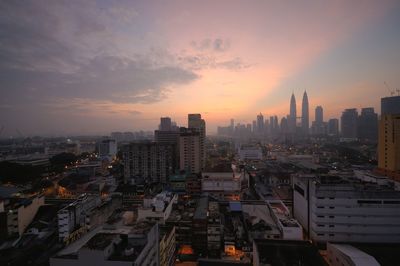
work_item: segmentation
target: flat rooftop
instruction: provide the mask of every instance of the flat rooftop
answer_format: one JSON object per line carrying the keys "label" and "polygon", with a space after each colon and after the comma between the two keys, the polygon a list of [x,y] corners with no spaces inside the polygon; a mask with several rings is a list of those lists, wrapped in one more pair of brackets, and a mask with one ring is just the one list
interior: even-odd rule
{"label": "flat rooftop", "polygon": [[197,203],[197,206],[194,213],[193,219],[205,219],[207,218],[208,206],[208,201],[209,201],[208,197],[203,197],[199,199]]}
{"label": "flat rooftop", "polygon": [[260,240],[256,239],[254,241],[258,251],[260,265],[297,265],[320,266],[326,266],[328,265],[319,253],[317,248],[307,241],[281,240]]}
{"label": "flat rooftop", "polygon": [[118,234],[114,234],[98,233],[87,242],[83,247],[84,248],[95,250],[103,250],[113,242],[113,241],[118,239],[119,237],[119,235]]}

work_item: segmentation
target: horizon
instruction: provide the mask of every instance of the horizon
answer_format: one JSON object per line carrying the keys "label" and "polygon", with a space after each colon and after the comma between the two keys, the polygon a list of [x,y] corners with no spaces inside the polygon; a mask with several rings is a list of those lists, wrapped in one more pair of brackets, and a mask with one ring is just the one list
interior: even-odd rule
{"label": "horizon", "polygon": [[23,3],[15,2],[0,2],[0,75],[2,96],[0,100],[0,125],[3,129],[0,138],[22,135],[26,136],[43,135],[47,136],[102,135],[117,131],[152,131],[157,129],[160,117],[168,116],[180,126],[186,126],[188,113],[200,113],[205,120],[208,134],[215,134],[218,126],[227,126],[232,117],[236,123],[251,123],[261,111],[265,119],[274,114],[280,119],[289,113],[290,95],[294,92],[297,104],[297,113],[301,114],[301,100],[304,90],[308,93],[310,121],[314,121],[315,106],[323,106],[325,122],[333,117],[339,119],[344,109],[373,107],[380,115],[380,99],[399,89],[400,49],[400,1],[313,2],[304,1],[290,5],[274,1],[255,1],[251,6],[239,1],[172,1],[167,4],[142,1],[86,1],[77,5],[66,2],[28,1]]}

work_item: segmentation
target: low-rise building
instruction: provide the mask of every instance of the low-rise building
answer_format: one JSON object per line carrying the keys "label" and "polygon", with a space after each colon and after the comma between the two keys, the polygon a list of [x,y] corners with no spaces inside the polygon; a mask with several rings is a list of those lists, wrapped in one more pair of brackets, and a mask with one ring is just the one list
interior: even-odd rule
{"label": "low-rise building", "polygon": [[175,228],[174,226],[160,226],[159,230],[160,234],[159,240],[160,266],[169,266],[174,265],[176,254]]}
{"label": "low-rise building", "polygon": [[375,258],[362,251],[351,245],[343,244],[335,244],[327,243],[327,259],[330,266],[378,266],[380,265]]}
{"label": "low-rise building", "polygon": [[319,253],[317,248],[312,244],[308,241],[288,240],[253,240],[253,266],[272,265],[298,265],[321,266],[327,266],[327,264],[323,258]]}
{"label": "low-rise building", "polygon": [[150,198],[145,198],[143,202],[143,206],[138,209],[138,220],[143,220],[145,219],[151,221],[156,221],[162,224],[167,220],[171,213],[173,204],[177,204],[178,196],[179,195],[164,191],[160,193],[153,198],[149,199]]}
{"label": "low-rise building", "polygon": [[247,173],[243,169],[239,169],[232,165],[232,170],[229,172],[206,172],[202,173],[201,187],[203,193],[208,193],[214,197],[222,199],[227,198],[237,200],[239,201],[242,190],[248,188],[248,184],[249,178]]}
{"label": "low-rise building", "polygon": [[262,150],[260,147],[249,145],[242,145],[238,151],[240,160],[244,161],[247,160],[262,160],[263,155],[262,154]]}
{"label": "low-rise building", "polygon": [[303,240],[303,231],[301,225],[294,219],[292,217],[289,210],[282,201],[278,200],[268,200],[267,203],[270,210],[271,210],[272,216],[276,223],[282,235],[282,239],[291,240]]}
{"label": "low-rise building", "polygon": [[74,252],[69,254],[57,255],[50,259],[50,266],[86,266],[89,264],[93,265],[108,266],[117,265],[124,266],[159,265],[160,265],[159,248],[159,233],[158,224],[139,223],[131,227],[129,232],[119,233],[113,231],[109,232],[100,232],[96,234]]}
{"label": "low-rise building", "polygon": [[44,196],[40,195],[29,198],[12,198],[4,200],[3,205],[3,210],[0,214],[0,220],[2,225],[1,236],[2,238],[11,237],[18,237],[22,235],[32,221],[41,205],[44,205]]}
{"label": "low-rise building", "polygon": [[79,230],[89,230],[90,223],[89,218],[92,210],[101,204],[101,200],[99,196],[90,196],[86,194],[82,194],[77,200],[71,203],[58,211],[58,231],[60,241],[67,241],[70,236],[74,231]]}
{"label": "low-rise building", "polygon": [[365,182],[359,179],[350,177],[327,175],[297,175],[293,177],[293,184],[294,216],[302,225],[307,231],[310,239],[319,243],[334,242],[388,243],[396,243],[400,242],[400,218],[398,214],[400,213],[400,191],[396,191],[393,186],[375,184],[370,182]]}

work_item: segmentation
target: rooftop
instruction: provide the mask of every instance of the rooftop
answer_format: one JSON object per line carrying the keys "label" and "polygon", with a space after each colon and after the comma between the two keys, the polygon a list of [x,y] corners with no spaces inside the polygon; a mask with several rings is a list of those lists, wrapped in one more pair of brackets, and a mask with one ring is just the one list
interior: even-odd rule
{"label": "rooftop", "polygon": [[352,261],[355,262],[355,265],[370,266],[376,266],[380,265],[376,260],[375,258],[360,250],[350,245],[344,244],[330,244],[334,247],[339,250],[346,255],[351,258]]}
{"label": "rooftop", "polygon": [[87,242],[83,247],[84,248],[85,248],[93,250],[103,250],[108,246],[114,241],[116,241],[120,240],[119,237],[119,235],[117,234],[98,233]]}
{"label": "rooftop", "polygon": [[318,252],[317,248],[307,241],[281,240],[260,240],[256,239],[254,241],[257,248],[260,265],[297,265],[320,266],[326,266],[327,264]]}
{"label": "rooftop", "polygon": [[194,219],[205,219],[207,218],[208,206],[208,197],[203,197],[199,199],[197,205],[194,215]]}

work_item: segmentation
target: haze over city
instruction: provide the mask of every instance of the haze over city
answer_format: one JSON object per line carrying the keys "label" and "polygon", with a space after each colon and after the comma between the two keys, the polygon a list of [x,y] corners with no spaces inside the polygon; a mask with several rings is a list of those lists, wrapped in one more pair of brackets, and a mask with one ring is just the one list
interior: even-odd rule
{"label": "haze over city", "polygon": [[[207,133],[215,133],[217,125],[228,124],[231,117],[238,122],[250,123],[260,111],[266,116],[276,115],[280,118],[289,114],[289,96],[294,92],[298,100],[306,89],[312,111],[318,105],[323,106],[326,119],[338,118],[345,108],[373,107],[380,113],[379,98],[390,95],[384,81],[392,91],[399,87],[400,81],[398,70],[400,66],[400,3],[396,1],[301,1],[289,4],[278,1],[214,1],[170,1],[166,2],[130,1],[82,1],[79,5],[66,1],[1,1],[0,6],[0,79],[1,83],[0,120],[4,129],[1,137],[16,136],[18,131],[25,135],[103,134],[116,130],[152,130],[158,126],[160,116],[169,116],[179,124],[184,124],[188,113],[201,113],[207,121]],[[314,119],[314,112],[310,111],[310,120]]]}

